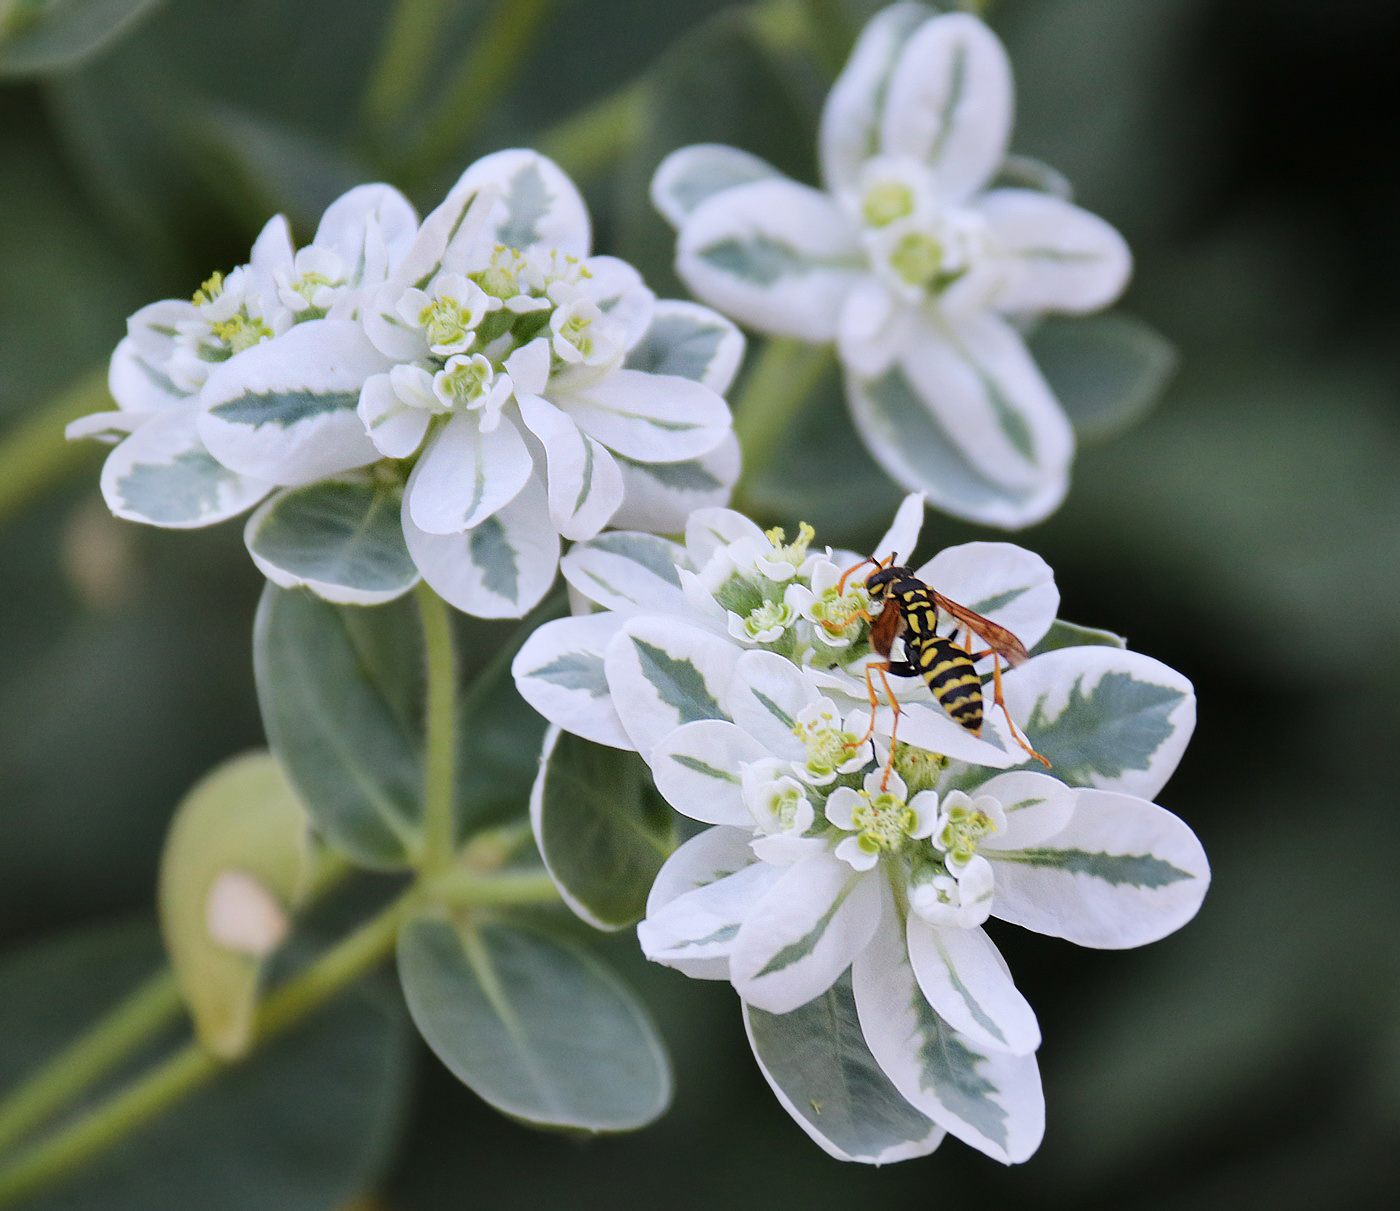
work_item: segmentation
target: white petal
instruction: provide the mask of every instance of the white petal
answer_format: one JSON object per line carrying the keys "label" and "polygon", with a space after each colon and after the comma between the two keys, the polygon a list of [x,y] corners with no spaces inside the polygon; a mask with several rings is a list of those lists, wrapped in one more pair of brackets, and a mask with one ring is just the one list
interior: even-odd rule
{"label": "white petal", "polygon": [[724,508],[699,509],[688,518],[685,528],[686,546],[692,569],[701,570],[719,547],[743,540],[766,542],[765,533],[757,524],[738,512]]}
{"label": "white petal", "polygon": [[520,250],[537,244],[580,257],[588,255],[591,236],[587,210],[574,184],[554,162],[532,150],[516,149],[497,152],[476,161],[463,173],[454,189],[494,189],[499,194],[490,214],[488,229],[492,240]]}
{"label": "white petal", "polygon": [[905,565],[912,556],[921,530],[925,507],[923,493],[911,493],[904,498],[890,527],[874,547],[875,557],[882,560],[891,559],[896,566]]}
{"label": "white petal", "polygon": [[945,596],[1011,631],[1029,650],[1046,634],[1056,617],[1060,599],[1051,567],[1037,555],[1011,543],[974,542],[947,548],[916,570],[916,575]]}
{"label": "white petal", "polygon": [[877,377],[884,374],[897,359],[901,350],[913,339],[917,321],[917,312],[896,300],[884,284],[875,278],[867,278],[858,283],[847,297],[838,320],[837,347],[842,364],[851,371],[864,377]]}
{"label": "white petal", "polygon": [[349,285],[358,288],[375,287],[390,275],[411,246],[418,230],[418,219],[413,207],[399,191],[385,184],[367,184],[353,188],[334,201],[323,214],[313,242],[316,246],[334,250],[342,259],[347,269]]}
{"label": "white petal", "polygon": [[781,869],[756,862],[672,900],[638,924],[637,935],[643,952],[650,960],[673,966],[731,956],[744,921],[754,907],[772,888],[781,874]]}
{"label": "white petal", "polygon": [[1012,81],[1010,63],[999,40],[984,23],[968,14],[953,13],[935,17],[923,24],[906,43],[889,81],[882,112],[881,149],[886,155],[914,157],[929,164],[938,193],[947,201],[961,201],[989,182],[1007,152],[1012,116]]}
{"label": "white petal", "polygon": [[504,364],[518,395],[539,395],[545,388],[548,382],[551,357],[549,339],[540,337],[517,349],[509,356]]}
{"label": "white petal", "polygon": [[605,667],[615,706],[638,751],[647,756],[656,743],[681,723],[726,717],[721,704],[740,650],[730,642],[672,618],[642,616],[628,620],[619,634],[609,643],[605,656]]}
{"label": "white petal", "polygon": [[862,168],[877,150],[881,104],[900,51],[912,31],[928,16],[928,10],[919,3],[899,3],[883,9],[866,24],[846,64],[826,100],[821,121],[819,147],[823,178],[827,188],[838,195],[856,189]]}
{"label": "white petal", "polygon": [[914,978],[902,932],[888,918],[853,967],[852,982],[862,1028],[868,1045],[887,1077],[908,1101],[956,1137],[1006,1164],[1024,1161],[1037,1149],[1044,1131],[1044,1100],[1035,1058],[981,1047],[949,1026],[928,1005]]}
{"label": "white petal", "polygon": [[533,631],[511,663],[517,691],[537,711],[554,724],[574,734],[603,745],[629,750],[633,747],[612,704],[604,667],[605,646],[621,627],[622,618],[609,612],[548,621]]}
{"label": "white petal", "polygon": [[1065,827],[1073,814],[1078,792],[1051,776],[1031,771],[1012,771],[994,777],[969,792],[975,797],[990,796],[998,801],[1005,814],[1005,828],[984,838],[982,847],[989,857],[995,856],[994,851],[1039,845]]}
{"label": "white petal", "polygon": [[492,431],[482,432],[477,414],[464,413],[453,417],[430,441],[409,479],[405,502],[417,528],[431,534],[456,534],[481,524],[517,496],[530,478],[534,462],[516,427],[506,418]]}
{"label": "white petal", "polygon": [[556,576],[560,540],[549,519],[545,488],[538,478],[532,477],[513,500],[473,529],[457,534],[430,534],[418,528],[410,518],[407,497],[402,520],[409,549],[426,582],[448,602],[464,612],[485,618],[520,618],[542,599]]}
{"label": "white petal", "polygon": [[169,338],[152,350],[153,341],[139,342],[128,335],[119,342],[109,364],[108,389],[120,409],[143,414],[189,405],[190,395],[172,382],[165,370],[171,350]]}
{"label": "white petal", "polygon": [[187,410],[154,414],[108,455],[99,480],[105,501],[115,516],[168,528],[192,528],[213,524],[239,514],[261,500],[271,489],[271,483],[227,469],[211,456],[198,436],[195,416]]}
{"label": "white petal", "polygon": [[1145,798],[1156,795],[1175,769],[1195,725],[1196,705],[1192,684],[1178,672],[1142,654],[1105,646],[1085,645],[1055,650],[1036,657],[1003,677],[1004,695],[1010,711],[1026,730],[1031,744],[1053,763],[1048,772],[1068,784],[1120,791]]}
{"label": "white petal", "polygon": [[656,375],[622,368],[600,380],[565,391],[552,385],[547,397],[564,410],[579,427],[609,449],[636,461],[656,463],[673,462],[694,458],[714,449],[730,431],[731,419],[728,407],[720,395],[699,383],[673,375]]}
{"label": "white petal", "polygon": [[245,350],[213,369],[201,392],[200,435],[211,452],[224,466],[283,485],[296,486],[377,461],[379,455],[356,411],[362,386],[370,376],[387,371],[389,362],[367,340],[359,324],[348,321],[317,320],[299,324],[278,337]]}
{"label": "white petal", "polygon": [[516,397],[522,420],[545,447],[551,518],[562,537],[577,541],[592,538],[607,524],[621,502],[623,490],[621,473],[612,455],[597,442],[583,434],[568,416],[539,396]]}
{"label": "white petal", "polygon": [[787,1013],[826,991],[867,945],[880,919],[880,878],[858,872],[829,854],[821,854],[789,867],[746,917],[730,956],[732,982],[745,1002],[772,1013]]}
{"label": "white petal", "polygon": [[1032,190],[998,189],[979,197],[976,207],[987,219],[992,242],[1004,258],[1006,281],[991,301],[1002,312],[1025,313],[1093,311],[1110,304],[1122,293],[1131,271],[1132,256],[1122,236],[1104,220],[1063,200]]}
{"label": "white petal", "polygon": [[667,463],[648,463],[617,457],[623,484],[623,502],[613,517],[612,524],[620,528],[644,529],[663,534],[683,532],[691,515],[698,510],[708,509],[728,503],[741,469],[741,452],[737,437],[731,430],[714,449],[696,459]]}
{"label": "white petal", "polygon": [[1209,865],[1198,839],[1182,820],[1153,803],[1115,792],[1080,790],[1069,826],[1039,846],[1011,852],[988,852],[997,872],[993,915],[1039,932],[1091,947],[1114,949],[1135,947],[1163,938],[1193,918],[1210,883]]}
{"label": "white petal", "polygon": [[712,719],[683,724],[663,737],[650,751],[648,758],[659,793],[680,813],[704,823],[753,827],[753,816],[742,799],[740,766],[770,758],[769,752],[741,728],[723,720]]}
{"label": "white petal", "polygon": [[657,168],[650,186],[651,200],[661,214],[675,227],[680,227],[684,219],[702,202],[716,194],[751,182],[780,176],[777,170],[759,158],[736,148],[718,144],[700,144],[682,148],[669,154]]}
{"label": "white petal", "polygon": [[[647,917],[655,916],[680,896],[715,882],[754,863],[754,856],[749,847],[750,830],[717,827],[708,829],[684,843],[665,861],[654,882],[647,903]],[[666,964],[692,978],[729,980],[729,967],[727,954],[708,958],[673,958]]]}
{"label": "white petal", "polygon": [[1034,1011],[1015,986],[999,951],[981,928],[962,929],[934,927],[913,913],[909,914],[907,936],[910,962],[920,988],[935,1012],[957,1030],[978,1044],[1021,1056],[1036,1051],[1042,1039]]}
{"label": "white petal", "polygon": [[827,195],[782,178],[740,186],[717,195],[697,207],[680,228],[676,269],[681,278],[701,300],[757,330],[817,342],[834,340],[844,298],[868,270],[854,224]]}
{"label": "white petal", "polygon": [[614,531],[573,547],[561,562],[561,568],[570,585],[592,601],[612,611],[687,614],[692,613],[681,590],[677,567],[684,559],[684,553],[678,545],[655,535]]}
{"label": "white petal", "polygon": [[789,760],[805,759],[806,749],[793,733],[798,717],[804,708],[817,701],[820,695],[791,661],[773,652],[748,650],[737,660],[725,702],[733,721],[768,749],[766,754]]}
{"label": "white petal", "polygon": [[415,452],[421,444],[431,422],[432,414],[427,409],[406,405],[396,393],[390,374],[379,374],[370,377],[363,386],[357,410],[367,432],[379,451],[389,458],[405,458]]}

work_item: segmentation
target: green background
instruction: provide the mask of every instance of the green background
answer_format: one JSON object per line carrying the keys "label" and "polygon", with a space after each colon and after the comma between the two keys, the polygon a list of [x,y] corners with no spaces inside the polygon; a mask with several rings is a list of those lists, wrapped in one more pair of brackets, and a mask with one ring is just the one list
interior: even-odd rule
{"label": "green background", "polygon": [[[361,1063],[346,1084],[297,1082],[311,1110],[382,1092],[349,1141],[392,1211],[480,1207],[839,1207],[953,1200],[993,1207],[1294,1208],[1376,1204],[1400,1196],[1400,965],[1396,945],[1400,808],[1395,790],[1400,650],[1400,360],[1393,118],[1400,6],[1364,0],[997,0],[989,16],[1013,53],[1020,97],[1015,150],[1045,159],[1075,182],[1077,199],[1124,231],[1139,261],[1125,305],[1179,345],[1182,369],[1160,407],[1132,431],[1082,450],[1067,505],[1021,538],[1055,566],[1067,618],[1112,630],[1194,679],[1201,702],[1197,737],[1160,801],[1195,827],[1213,860],[1215,884],[1197,921],[1143,952],[1093,953],[1003,928],[994,933],[1043,1024],[1048,1133],[1037,1156],[1009,1171],[951,1140],[931,1157],[876,1171],[829,1160],[786,1118],[751,1062],[731,990],[642,963],[629,932],[599,942],[651,1004],[677,1064],[677,1102],[661,1122],[637,1135],[581,1142],[516,1126],[483,1106],[415,1043],[405,1060],[397,994],[370,989],[392,1042],[343,1009],[392,1075]],[[424,211],[475,154],[531,142],[650,69],[648,102],[595,129],[617,160],[579,159],[601,250],[631,257],[662,293],[676,294],[666,226],[649,211],[644,184],[662,153],[698,138],[736,142],[811,180],[814,113],[848,33],[831,23],[815,55],[757,44],[741,11],[698,0],[557,0],[510,84],[470,129],[414,162],[414,145],[493,6],[461,0],[414,81],[422,92],[368,138],[357,118],[390,8],[367,0],[169,0],[86,63],[51,77],[0,80],[0,437],[105,359],[130,312],[149,300],[191,294],[212,269],[239,263],[263,218],[283,208],[306,239],[321,207],[350,183],[377,177],[405,186]],[[159,847],[174,803],[211,763],[260,742],[248,638],[261,579],[241,547],[239,525],[172,534],[114,522],[101,507],[96,448],[0,522],[0,944],[6,951],[151,911]],[[130,1189],[118,1168],[36,1208],[343,1207],[346,1190],[321,1151],[260,1161],[268,1136],[211,1115],[204,1144],[223,1160]],[[823,541],[870,543],[899,496],[867,462],[832,399],[817,401],[755,495],[777,521],[818,521]],[[140,966],[141,940],[119,924],[121,969],[52,989],[79,1020]],[[43,1005],[32,966],[0,968],[0,1003]],[[17,1010],[5,1016],[9,1057],[44,1047],[51,1021],[26,1029]],[[981,532],[930,516],[926,549]],[[318,1044],[342,1077],[350,1034]],[[829,18],[873,5],[810,3]]]}

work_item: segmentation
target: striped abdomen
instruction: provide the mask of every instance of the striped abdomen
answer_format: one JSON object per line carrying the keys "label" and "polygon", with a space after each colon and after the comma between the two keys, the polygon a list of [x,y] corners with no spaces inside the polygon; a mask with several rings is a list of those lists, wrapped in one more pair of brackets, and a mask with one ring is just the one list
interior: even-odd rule
{"label": "striped abdomen", "polygon": [[909,649],[912,663],[925,680],[938,703],[953,720],[974,735],[980,734],[983,722],[983,701],[981,681],[968,654],[947,639],[936,635],[917,637],[906,633],[906,645]]}

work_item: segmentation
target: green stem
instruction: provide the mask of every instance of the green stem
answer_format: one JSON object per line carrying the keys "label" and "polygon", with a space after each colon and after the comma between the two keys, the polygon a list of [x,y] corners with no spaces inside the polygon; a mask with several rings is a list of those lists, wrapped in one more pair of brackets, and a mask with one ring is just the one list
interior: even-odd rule
{"label": "green stem", "polygon": [[811,345],[789,338],[774,338],[766,342],[746,378],[735,405],[735,429],[743,454],[743,471],[735,495],[735,507],[745,512],[745,504],[751,497],[754,484],[768,467],[800,410],[835,358],[832,345]]}
{"label": "green stem", "polygon": [[411,182],[430,178],[442,163],[471,141],[486,114],[508,86],[518,64],[527,51],[555,0],[499,0],[494,12],[460,66],[416,144],[399,167],[400,174]]}
{"label": "green stem", "polygon": [[650,93],[648,81],[644,78],[632,82],[544,132],[537,138],[536,145],[541,152],[557,162],[576,183],[585,184],[599,177],[621,156],[637,137],[643,122]]}
{"label": "green stem", "polygon": [[426,711],[426,748],[423,803],[424,852],[423,871],[432,873],[452,864],[456,845],[455,797],[456,761],[456,701],[458,665],[448,605],[422,581],[416,590],[423,633],[427,678]]}
{"label": "green stem", "polygon": [[89,373],[50,401],[22,419],[0,438],[0,521],[21,508],[33,497],[60,480],[70,471],[91,461],[94,451],[87,442],[67,442],[63,432],[67,423],[94,412],[113,409],[114,405],[106,386],[106,367]]}
{"label": "green stem", "polygon": [[[489,876],[454,871],[420,881],[269,996],[259,1012],[254,1033],[254,1049],[287,1031],[390,955],[403,923],[435,897],[463,907],[534,903],[557,899],[558,892],[547,876],[534,872],[507,872]],[[50,1137],[37,1144],[0,1171],[0,1208],[7,1207],[60,1179],[125,1138],[218,1075],[228,1065],[193,1042]]]}
{"label": "green stem", "polygon": [[452,7],[451,0],[397,0],[379,57],[363,100],[364,123],[375,143],[381,142],[390,130],[405,118],[420,95],[424,64],[431,60],[439,43],[444,19]]}
{"label": "green stem", "polygon": [[143,984],[105,1016],[99,1024],[9,1094],[0,1108],[0,1154],[5,1151],[106,1074],[135,1048],[178,1019],[184,1004],[177,979],[166,969]]}

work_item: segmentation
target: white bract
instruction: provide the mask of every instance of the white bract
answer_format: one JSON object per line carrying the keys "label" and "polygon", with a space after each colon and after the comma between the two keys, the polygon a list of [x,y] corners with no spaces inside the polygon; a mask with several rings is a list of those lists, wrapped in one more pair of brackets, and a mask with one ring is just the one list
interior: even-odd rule
{"label": "white bract", "polygon": [[278,488],[247,522],[245,541],[258,566],[279,586],[305,585],[333,601],[370,605],[399,596],[421,577],[458,608],[486,617],[519,617],[540,600],[555,577],[561,541],[591,538],[614,518],[651,529],[679,529],[692,508],[724,502],[738,474],[738,450],[723,397],[743,354],[735,325],[696,303],[656,300],[633,268],[614,258],[589,255],[590,223],[579,192],[555,164],[532,151],[500,151],[473,164],[421,226],[406,202],[386,186],[364,186],[331,207],[313,244],[295,253],[280,217],[260,237],[250,265],[206,286],[193,303],[158,304],[139,314],[113,360],[112,384],[122,412],[79,424],[73,434],[137,430],[113,455],[103,484],[119,515],[166,525],[200,525],[232,516]]}
{"label": "white bract", "polygon": [[1026,320],[1050,312],[1082,313],[1104,307],[1120,295],[1130,272],[1130,255],[1122,238],[1102,220],[1049,192],[996,184],[1007,155],[1012,115],[1012,78],[1006,53],[992,31],[970,14],[931,15],[924,5],[903,2],[883,11],[868,24],[825,105],[819,143],[824,192],[792,181],[750,154],[717,144],[682,148],[663,161],[651,185],[654,203],[678,229],[677,271],[698,297],[759,331],[837,344],[856,426],[871,452],[892,477],[947,512],[1007,528],[1032,524],[1056,508],[1066,492],[1074,442],[1068,421],[1017,330]]}
{"label": "white bract", "polygon": [[[991,917],[1098,948],[1137,946],[1173,931],[1195,914],[1210,878],[1205,856],[1187,825],[1150,801],[1176,766],[1194,722],[1194,696],[1186,679],[1152,659],[1109,645],[1057,646],[1081,633],[1054,621],[1059,598],[1045,563],[1011,544],[973,543],[943,551],[915,571],[940,592],[1013,631],[1036,654],[1003,676],[1008,711],[1052,768],[1030,764],[991,705],[981,737],[969,733],[940,710],[921,678],[892,678],[899,714],[885,700],[872,712],[862,667],[870,661],[868,601],[859,573],[837,588],[858,555],[813,551],[808,527],[792,542],[724,509],[694,516],[684,548],[644,534],[613,533],[575,547],[563,564],[573,591],[605,609],[541,626],[515,659],[519,691],[555,724],[597,742],[640,751],[668,803],[708,827],[673,853],[656,879],[638,935],[646,955],[699,978],[729,979],[743,1000],[753,1050],[786,1109],[832,1155],[878,1163],[930,1151],[947,1131],[1004,1162],[1025,1160],[1041,1140],[1044,1108],[1035,1058],[1040,1028],[983,926]],[[814,1112],[826,1068],[851,1063],[868,1067],[858,1106]],[[916,541],[922,500],[911,496],[874,554],[906,561]]]}

